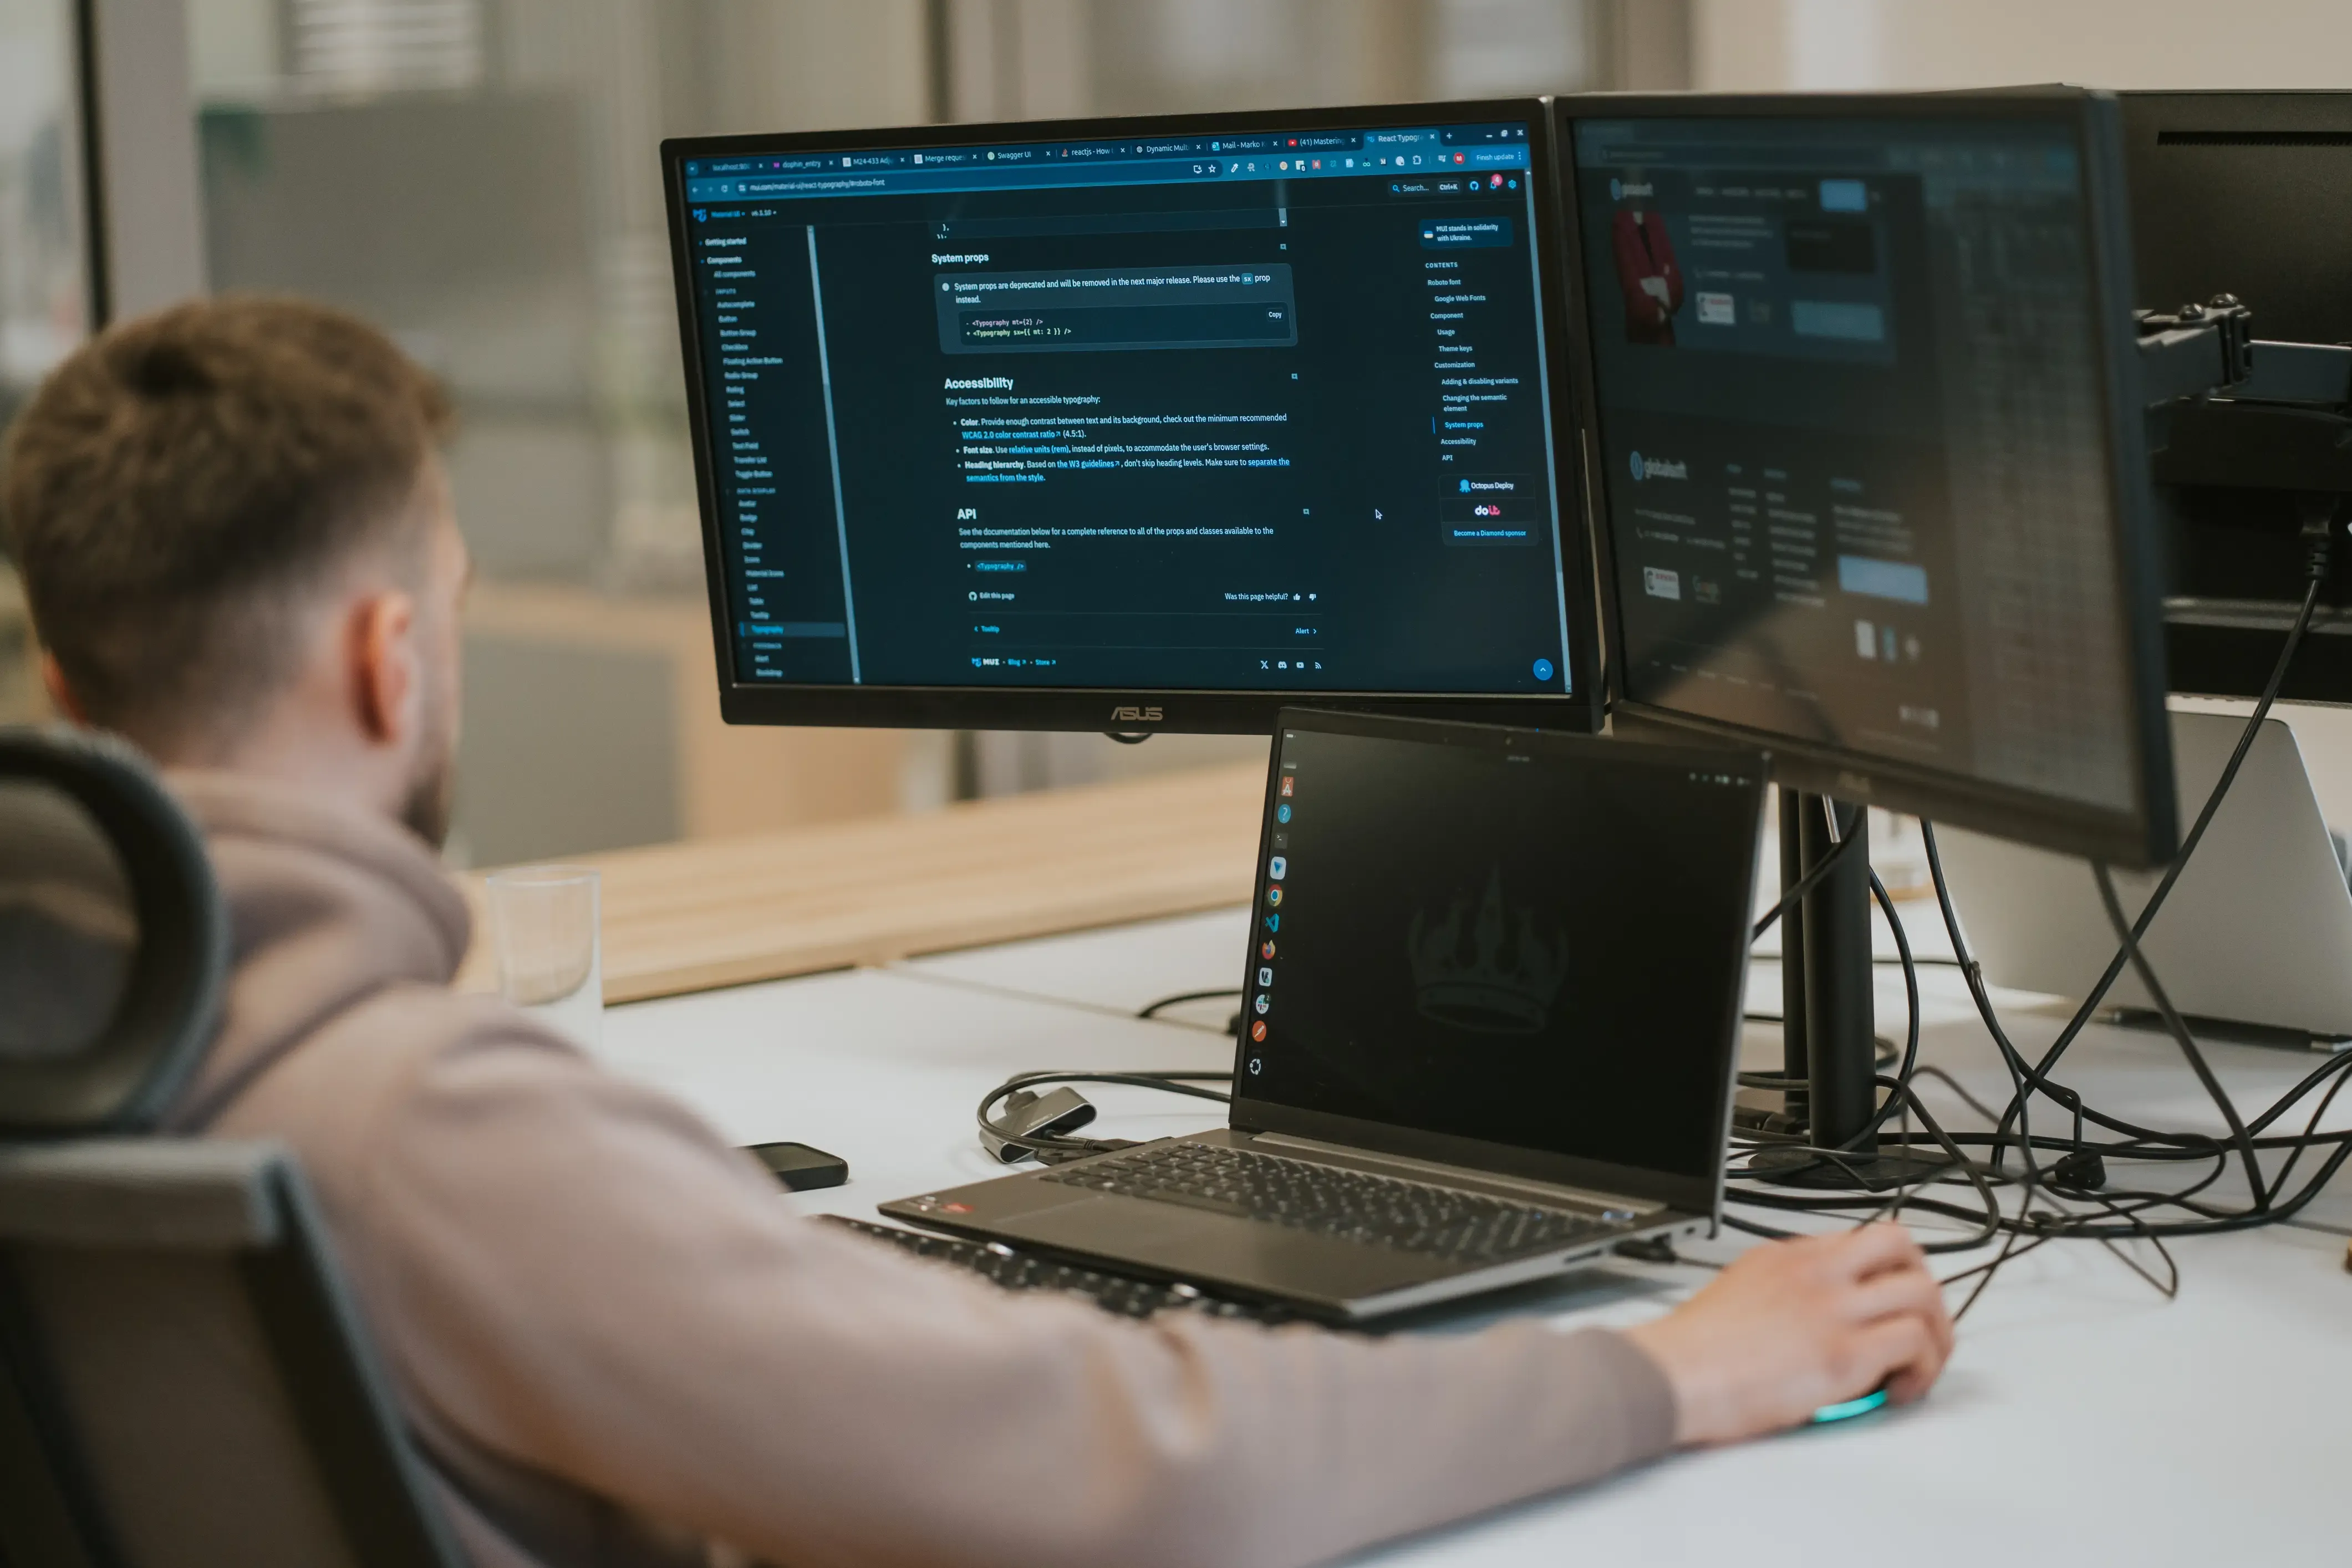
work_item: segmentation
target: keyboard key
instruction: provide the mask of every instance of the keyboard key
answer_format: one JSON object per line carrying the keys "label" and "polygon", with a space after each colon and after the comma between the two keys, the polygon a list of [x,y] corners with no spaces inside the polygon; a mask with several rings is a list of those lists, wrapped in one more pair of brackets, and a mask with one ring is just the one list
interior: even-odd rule
{"label": "keyboard key", "polygon": [[1167,1310],[1272,1324],[1295,1321],[1296,1314],[1271,1304],[1246,1302],[1212,1296],[1190,1285],[1164,1283],[1097,1270],[1017,1250],[1002,1243],[985,1243],[901,1228],[839,1215],[816,1215],[821,1222],[978,1275],[1006,1289],[1058,1291],[1084,1297],[1108,1312],[1141,1319]]}
{"label": "keyboard key", "polygon": [[1499,1261],[1623,1229],[1633,1216],[1623,1211],[1606,1211],[1598,1216],[1300,1160],[1206,1144],[1171,1143],[1147,1147],[1053,1170],[1044,1179],[1095,1190],[1290,1226],[1344,1239],[1461,1262]]}

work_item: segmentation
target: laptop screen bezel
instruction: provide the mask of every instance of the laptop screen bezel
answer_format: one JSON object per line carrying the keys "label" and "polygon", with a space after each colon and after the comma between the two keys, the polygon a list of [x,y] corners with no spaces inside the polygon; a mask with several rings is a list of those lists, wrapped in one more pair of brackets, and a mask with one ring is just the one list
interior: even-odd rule
{"label": "laptop screen bezel", "polygon": [[[1719,1158],[1704,1176],[1635,1166],[1302,1108],[1250,1095],[1247,1064],[1252,1046],[1245,1028],[1237,1034],[1230,1121],[1234,1131],[1289,1135],[1497,1174],[1652,1201],[1712,1219],[1719,1215],[1727,1169]],[[1755,848],[1739,872],[1737,908],[1745,912],[1754,907],[1770,758],[1753,749],[1633,742],[1509,727],[1292,709],[1278,713],[1270,755],[1243,978],[1244,998],[1256,966],[1257,915],[1266,905],[1285,740],[1293,731],[1515,752],[1672,773],[1698,768],[1738,773],[1756,822]],[[1719,1146],[1727,1146],[1747,982],[1748,943],[1739,942],[1737,973],[1727,989],[1717,1068],[1706,1080]]]}

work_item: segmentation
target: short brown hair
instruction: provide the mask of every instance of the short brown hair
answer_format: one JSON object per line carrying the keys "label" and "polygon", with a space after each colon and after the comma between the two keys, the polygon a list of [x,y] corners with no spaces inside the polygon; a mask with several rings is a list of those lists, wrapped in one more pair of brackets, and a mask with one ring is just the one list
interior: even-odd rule
{"label": "short brown hair", "polygon": [[0,447],[0,525],[23,577],[36,626],[89,720],[154,747],[225,740],[290,679],[303,593],[405,517],[432,449],[447,434],[451,410],[439,385],[383,334],[353,316],[300,300],[226,296],[184,304],[106,330],[58,365],[22,411]]}

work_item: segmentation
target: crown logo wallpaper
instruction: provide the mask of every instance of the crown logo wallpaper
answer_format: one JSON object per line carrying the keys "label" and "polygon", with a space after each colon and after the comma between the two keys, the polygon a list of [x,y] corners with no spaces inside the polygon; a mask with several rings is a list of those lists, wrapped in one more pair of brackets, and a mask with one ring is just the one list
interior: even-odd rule
{"label": "crown logo wallpaper", "polygon": [[1443,919],[1431,922],[1425,910],[1415,910],[1408,936],[1408,950],[1418,1010],[1424,1017],[1459,1029],[1495,1034],[1530,1034],[1541,1031],[1568,970],[1568,938],[1556,925],[1541,921],[1533,907],[1507,907],[1498,865],[1494,868],[1474,917],[1468,896],[1455,897]]}

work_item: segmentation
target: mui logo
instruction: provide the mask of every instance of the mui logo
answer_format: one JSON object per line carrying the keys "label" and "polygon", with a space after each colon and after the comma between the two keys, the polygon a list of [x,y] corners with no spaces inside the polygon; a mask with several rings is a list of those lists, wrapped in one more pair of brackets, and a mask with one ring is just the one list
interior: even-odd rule
{"label": "mui logo", "polygon": [[1645,466],[1642,454],[1637,450],[1631,454],[1630,465],[1633,479],[1638,483],[1645,479]]}

